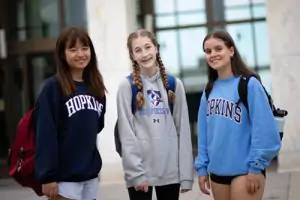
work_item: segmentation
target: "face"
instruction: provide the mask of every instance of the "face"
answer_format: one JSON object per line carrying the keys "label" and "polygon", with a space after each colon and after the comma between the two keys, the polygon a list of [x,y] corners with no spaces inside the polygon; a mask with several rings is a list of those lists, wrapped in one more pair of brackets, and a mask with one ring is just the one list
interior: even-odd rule
{"label": "face", "polygon": [[90,47],[82,44],[80,41],[77,41],[75,46],[74,47],[66,48],[65,50],[65,54],[66,60],[68,64],[71,68],[78,69],[83,69],[89,64],[91,56]]}
{"label": "face", "polygon": [[223,69],[226,67],[231,66],[231,58],[234,54],[234,52],[233,47],[229,48],[226,46],[223,40],[215,38],[210,38],[206,40],[204,44],[204,50],[207,62],[211,68],[212,68],[218,71]]}
{"label": "face", "polygon": [[138,37],[132,41],[132,53],[133,59],[137,62],[140,67],[147,69],[152,68],[156,66],[156,56],[157,52],[158,52],[156,47],[148,37]]}

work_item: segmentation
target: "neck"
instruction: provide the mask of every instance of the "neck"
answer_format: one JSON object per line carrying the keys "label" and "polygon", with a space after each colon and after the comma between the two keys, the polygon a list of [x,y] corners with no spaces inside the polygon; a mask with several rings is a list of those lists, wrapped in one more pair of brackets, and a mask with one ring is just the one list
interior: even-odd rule
{"label": "neck", "polygon": [[83,80],[83,70],[79,69],[72,69],[70,72],[73,80],[75,81],[82,82]]}
{"label": "neck", "polygon": [[145,74],[146,76],[151,77],[153,76],[157,73],[158,69],[155,65],[154,67],[148,68],[141,68],[141,73]]}
{"label": "neck", "polygon": [[233,76],[232,67],[230,66],[225,66],[227,67],[222,67],[224,68],[220,69],[217,71],[219,79],[226,79],[232,76]]}

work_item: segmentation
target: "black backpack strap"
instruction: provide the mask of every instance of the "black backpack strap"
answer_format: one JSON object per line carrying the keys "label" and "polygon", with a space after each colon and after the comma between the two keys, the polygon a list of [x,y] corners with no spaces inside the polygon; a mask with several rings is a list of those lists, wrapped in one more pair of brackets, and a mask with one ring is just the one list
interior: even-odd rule
{"label": "black backpack strap", "polygon": [[248,91],[248,83],[249,81],[252,76],[241,76],[239,81],[238,88],[239,99],[237,103],[238,105],[241,101],[249,112],[248,99],[247,101]]}
{"label": "black backpack strap", "polygon": [[206,84],[205,91],[206,100],[208,100],[210,94],[212,90],[212,87],[208,87]]}

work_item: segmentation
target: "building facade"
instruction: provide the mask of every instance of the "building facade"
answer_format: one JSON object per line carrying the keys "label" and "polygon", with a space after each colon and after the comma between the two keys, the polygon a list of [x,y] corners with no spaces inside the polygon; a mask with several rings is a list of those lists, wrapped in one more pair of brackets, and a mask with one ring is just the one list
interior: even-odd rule
{"label": "building facade", "polygon": [[[62,28],[73,25],[81,26],[87,29],[90,34],[97,52],[100,70],[103,74],[108,90],[107,99],[106,127],[99,136],[98,144],[103,157],[104,169],[116,167],[120,170],[120,159],[114,150],[113,131],[117,116],[116,109],[116,93],[120,80],[132,70],[126,46],[127,35],[138,28],[143,27],[153,31],[157,36],[163,61],[169,72],[181,78],[185,86],[189,107],[191,125],[193,132],[193,141],[196,141],[196,131],[194,127],[196,121],[200,95],[206,81],[206,65],[202,45],[202,40],[207,33],[215,29],[226,29],[232,35],[243,58],[250,67],[259,73],[265,86],[270,93],[274,94],[275,103],[289,110],[292,118],[296,117],[296,110],[300,108],[290,106],[296,104],[298,82],[295,76],[299,71],[297,65],[300,55],[296,48],[300,41],[292,26],[296,27],[299,22],[295,9],[300,4],[295,0],[282,1],[278,0],[267,1],[263,0],[127,0],[35,0],[31,1],[19,0],[0,0],[0,132],[0,157],[5,158],[9,143],[13,137],[19,119],[28,109],[32,108],[45,79],[55,73],[55,66],[53,52],[57,36]],[[287,121],[286,134],[293,136],[284,138],[296,149],[295,139],[300,128],[296,121],[292,119]],[[277,15],[284,11],[290,17],[289,21],[284,18],[283,14]],[[120,175],[106,172],[108,178]],[[281,49],[289,49],[289,53],[284,53]],[[281,66],[285,66],[290,70],[284,71]],[[282,23],[286,24],[284,31],[281,27]],[[289,81],[282,81],[284,77],[288,77]],[[286,88],[294,88],[292,92]],[[293,60],[289,60],[290,55]]]}

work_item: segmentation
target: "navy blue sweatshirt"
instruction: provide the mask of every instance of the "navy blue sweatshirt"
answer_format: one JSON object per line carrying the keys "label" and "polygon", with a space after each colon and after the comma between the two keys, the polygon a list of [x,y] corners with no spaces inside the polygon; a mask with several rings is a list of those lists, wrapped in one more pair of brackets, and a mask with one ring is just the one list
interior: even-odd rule
{"label": "navy blue sweatshirt", "polygon": [[105,96],[101,99],[96,98],[87,91],[84,83],[76,82],[76,93],[70,96],[66,96],[62,95],[61,87],[56,77],[51,77],[46,81],[38,100],[35,142],[36,147],[35,158],[35,174],[37,179],[43,184],[53,182],[79,182],[88,180],[97,177],[102,167],[102,160],[97,148],[97,134],[104,128],[104,116],[106,108],[106,101]]}

